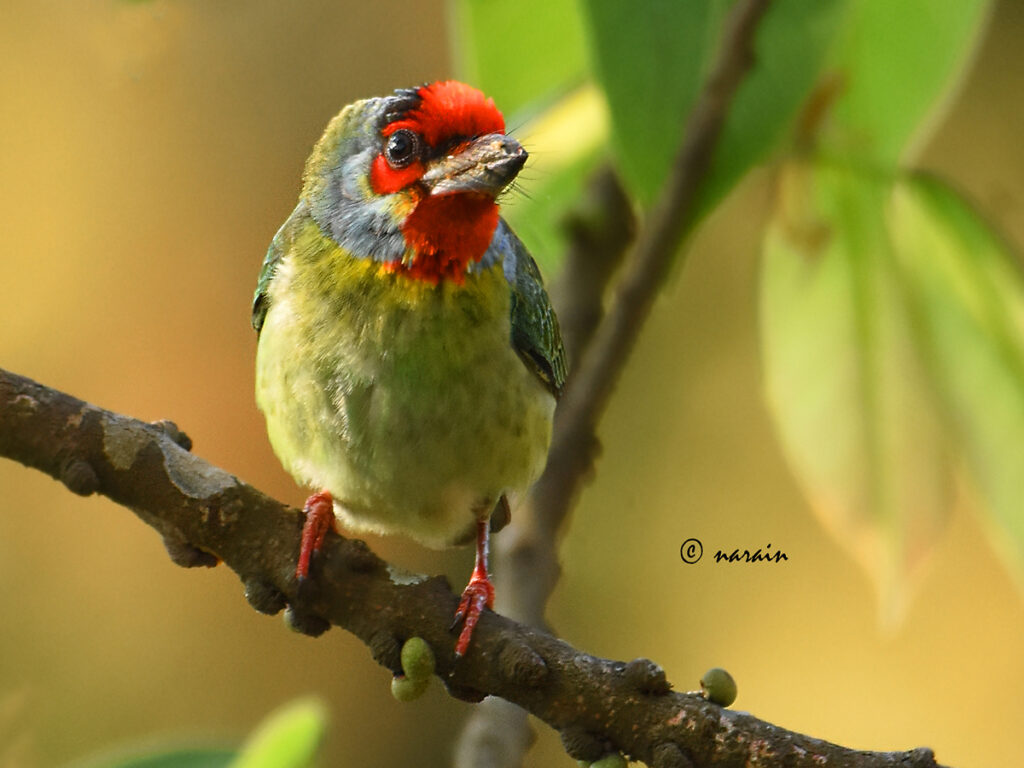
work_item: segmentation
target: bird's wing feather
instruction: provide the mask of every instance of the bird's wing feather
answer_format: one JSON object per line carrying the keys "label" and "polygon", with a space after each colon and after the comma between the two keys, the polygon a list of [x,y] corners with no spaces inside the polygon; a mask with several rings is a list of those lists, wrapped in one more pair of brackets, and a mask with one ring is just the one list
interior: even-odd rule
{"label": "bird's wing feather", "polygon": [[525,247],[503,220],[495,237],[502,240],[504,272],[511,289],[511,319],[513,347],[528,367],[556,398],[560,397],[567,377],[567,363],[557,319],[546,291],[537,265]]}
{"label": "bird's wing feather", "polygon": [[269,298],[268,291],[278,265],[291,246],[296,232],[309,215],[305,201],[300,202],[274,236],[262,264],[252,305],[252,324],[258,335],[262,327],[269,307]]}

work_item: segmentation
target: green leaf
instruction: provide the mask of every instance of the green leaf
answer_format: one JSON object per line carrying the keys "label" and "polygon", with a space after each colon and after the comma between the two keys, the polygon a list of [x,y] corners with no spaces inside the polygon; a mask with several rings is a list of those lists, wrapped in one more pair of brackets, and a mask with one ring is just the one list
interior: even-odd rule
{"label": "green leaf", "polygon": [[682,127],[706,73],[730,0],[695,0],[688,2],[673,0],[646,0],[628,3],[617,0],[582,0],[593,70],[605,92],[611,111],[614,146],[624,178],[632,190],[646,202],[650,201],[663,183],[667,169],[680,143]]}
{"label": "green leaf", "polygon": [[923,135],[928,124],[925,119],[952,91],[978,38],[990,5],[989,0],[957,0],[951,3],[932,0],[854,0],[839,46],[834,67],[840,92],[825,140],[826,145],[847,155],[887,166],[895,165],[912,137]]}
{"label": "green leaf", "polygon": [[718,203],[752,166],[763,161],[784,137],[820,76],[829,52],[840,30],[849,0],[775,0],[758,31],[755,53],[755,66],[739,90],[714,153],[710,177],[702,190],[702,207],[704,214]]}
{"label": "green leaf", "polygon": [[203,749],[175,749],[116,760],[102,760],[88,763],[89,768],[227,768],[236,756],[235,750]]}
{"label": "green leaf", "polygon": [[951,480],[943,430],[924,365],[917,350],[905,291],[884,218],[890,179],[860,175],[836,166],[791,163],[780,178],[779,200],[765,243],[761,291],[762,339],[767,397],[786,455],[818,518],[867,571],[880,591],[882,620],[887,624],[901,617],[913,581],[947,521],[951,503]]}
{"label": "green leaf", "polygon": [[295,700],[280,708],[266,718],[248,739],[236,761],[231,764],[231,768],[306,768],[311,765],[323,736],[327,718],[325,706],[320,700],[313,698]]}
{"label": "green leaf", "polygon": [[1024,278],[1019,264],[1007,247],[957,194],[936,180],[917,175],[899,183],[892,202],[890,225],[919,317],[925,348],[963,459],[983,509],[991,517],[998,550],[1006,556],[1011,568],[1024,586],[1024,390]]}
{"label": "green leaf", "polygon": [[[715,58],[730,0],[651,0],[626,4],[616,0],[583,0],[593,68],[606,93],[611,111],[614,147],[625,181],[642,202],[649,203],[661,188],[682,141],[685,122]],[[706,211],[776,144],[814,84],[841,21],[847,0],[778,0],[771,7],[757,32],[755,65],[737,95],[712,162],[712,171],[703,193],[702,209]]]}
{"label": "green leaf", "polygon": [[[449,13],[454,22],[453,55],[459,77],[476,86],[492,97],[508,118],[555,92],[579,83],[585,75],[585,59],[582,26],[575,0],[519,0],[514,5],[486,0],[450,0]],[[518,125],[518,119],[508,122],[513,131]]]}

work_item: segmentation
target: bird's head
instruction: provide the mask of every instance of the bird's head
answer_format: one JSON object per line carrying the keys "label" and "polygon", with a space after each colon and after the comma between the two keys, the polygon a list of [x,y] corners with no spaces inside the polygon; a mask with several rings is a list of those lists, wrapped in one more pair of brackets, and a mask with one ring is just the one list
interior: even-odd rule
{"label": "bird's head", "polygon": [[484,256],[498,223],[497,196],[518,174],[528,155],[516,140],[505,134],[504,119],[491,100],[475,89],[455,81],[443,81],[348,105],[328,126],[309,159],[304,176],[303,196],[319,226],[352,255],[382,261],[387,268],[433,283],[443,279],[462,283],[467,269]]}

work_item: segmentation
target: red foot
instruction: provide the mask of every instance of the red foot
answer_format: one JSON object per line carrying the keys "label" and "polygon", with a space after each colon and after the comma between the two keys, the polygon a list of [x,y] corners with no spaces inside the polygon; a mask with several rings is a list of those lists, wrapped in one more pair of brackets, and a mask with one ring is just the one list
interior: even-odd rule
{"label": "red foot", "polygon": [[489,520],[478,521],[476,562],[472,576],[464,591],[451,628],[455,629],[462,622],[463,628],[455,647],[455,658],[460,658],[466,653],[475,627],[484,608],[493,608],[495,592],[488,573]]}
{"label": "red foot", "polygon": [[303,512],[306,516],[301,538],[300,550],[295,573],[296,579],[301,583],[308,577],[310,562],[312,555],[321,549],[326,535],[329,530],[334,529],[335,521],[332,495],[325,491],[310,496],[305,503]]}
{"label": "red foot", "polygon": [[460,658],[466,653],[475,627],[484,608],[493,608],[494,596],[494,588],[487,576],[479,577],[474,572],[474,576],[470,581],[464,591],[452,625],[453,629],[462,623],[463,627],[455,647],[455,658]]}

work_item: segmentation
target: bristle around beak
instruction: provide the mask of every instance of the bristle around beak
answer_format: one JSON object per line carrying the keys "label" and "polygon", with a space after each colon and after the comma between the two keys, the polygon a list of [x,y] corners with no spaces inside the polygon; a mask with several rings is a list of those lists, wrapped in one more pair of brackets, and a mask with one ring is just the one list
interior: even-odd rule
{"label": "bristle around beak", "polygon": [[462,193],[474,193],[496,197],[516,176],[527,160],[528,152],[513,138],[501,133],[493,133],[479,137],[460,147],[452,153],[431,162],[420,180],[429,190],[432,196]]}

